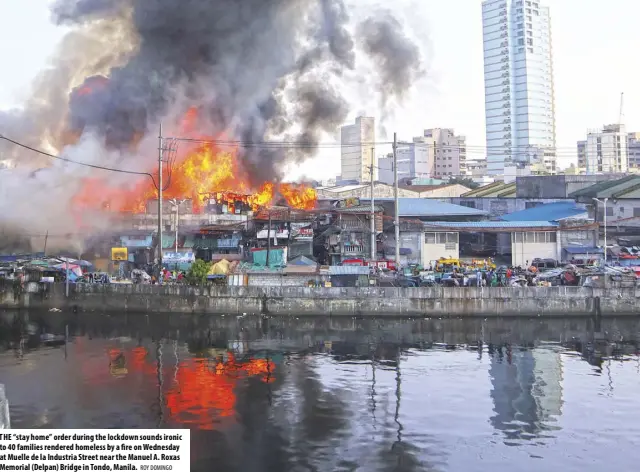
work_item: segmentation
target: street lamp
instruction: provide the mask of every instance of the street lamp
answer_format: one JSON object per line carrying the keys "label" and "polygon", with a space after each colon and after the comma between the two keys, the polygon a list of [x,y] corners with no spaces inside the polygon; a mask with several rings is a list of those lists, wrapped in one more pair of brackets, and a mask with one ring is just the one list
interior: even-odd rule
{"label": "street lamp", "polygon": [[602,200],[599,199],[594,197],[593,199],[594,201],[603,205],[604,215],[603,219],[604,227],[604,259],[605,265],[606,267],[607,259],[607,206],[608,198],[605,198]]}

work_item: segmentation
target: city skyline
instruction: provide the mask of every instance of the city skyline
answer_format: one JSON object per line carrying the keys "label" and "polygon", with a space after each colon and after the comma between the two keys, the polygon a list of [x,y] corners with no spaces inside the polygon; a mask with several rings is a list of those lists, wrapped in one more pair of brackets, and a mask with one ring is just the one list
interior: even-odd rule
{"label": "city skyline", "polygon": [[[544,0],[552,13],[558,161],[560,169],[577,161],[576,142],[584,138],[588,129],[600,127],[604,124],[617,122],[620,91],[625,93],[625,124],[628,131],[640,130],[640,91],[633,83],[635,67],[625,51],[640,45],[640,38],[636,37],[634,20],[640,13],[640,4],[620,0],[609,4],[605,15],[616,18],[615,22],[602,21],[602,12],[595,0]],[[403,14],[426,57],[426,76],[407,100],[386,123],[389,142],[391,132],[396,131],[400,140],[417,136],[426,128],[435,127],[452,128],[467,138],[468,159],[477,159],[484,156],[485,140],[481,5],[480,0],[459,0],[426,6],[410,0],[402,0],[393,8]],[[52,25],[49,18],[48,1],[31,6],[8,2],[0,5],[0,17],[7,19],[0,34],[5,67],[0,90],[0,109],[18,106],[28,98],[31,81],[47,64],[66,28]],[[340,146],[321,152],[316,160],[300,166],[292,166],[290,174],[294,178],[299,175],[329,177],[340,174]],[[359,113],[377,117],[365,102],[352,106],[352,113],[344,123],[350,123]],[[607,58],[608,67],[595,67],[584,73],[584,66],[595,56]],[[25,36],[23,32],[23,24],[29,24],[34,34]],[[325,137],[324,141],[340,142],[338,135]],[[12,47],[15,37],[21,37],[20,48]]]}

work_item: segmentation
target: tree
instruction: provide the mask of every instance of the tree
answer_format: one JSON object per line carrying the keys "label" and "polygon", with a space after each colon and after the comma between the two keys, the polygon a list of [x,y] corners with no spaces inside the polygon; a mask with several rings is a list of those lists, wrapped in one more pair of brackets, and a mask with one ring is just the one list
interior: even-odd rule
{"label": "tree", "polygon": [[471,189],[475,189],[481,186],[470,178],[455,177],[450,179],[447,185],[455,184],[459,184]]}
{"label": "tree", "polygon": [[197,259],[191,266],[187,274],[187,280],[189,284],[196,285],[203,285],[206,281],[210,268],[210,264],[201,259]]}

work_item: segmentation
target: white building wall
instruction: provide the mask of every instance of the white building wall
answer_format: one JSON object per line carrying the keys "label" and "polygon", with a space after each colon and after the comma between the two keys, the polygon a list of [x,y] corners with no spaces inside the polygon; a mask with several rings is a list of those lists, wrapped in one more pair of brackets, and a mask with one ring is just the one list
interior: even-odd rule
{"label": "white building wall", "polygon": [[434,264],[439,258],[459,258],[459,233],[455,232],[441,232],[437,233],[431,232],[427,232],[423,234],[424,241],[422,253],[422,264],[424,268]]}
{"label": "white building wall", "polygon": [[[372,162],[376,165],[374,144],[375,142],[375,120],[371,117],[357,117],[354,125],[343,126],[341,129],[341,176],[342,180],[354,180],[360,182],[370,182],[370,168]],[[377,170],[374,168],[374,178],[377,178]]]}
{"label": "white building wall", "polygon": [[525,267],[527,263],[531,263],[535,258],[543,259],[548,258],[557,260],[561,260],[560,247],[557,241],[557,236],[555,231],[549,232],[538,232],[512,233],[512,265]]}
{"label": "white building wall", "polygon": [[585,151],[586,165],[586,175],[606,173],[621,173],[629,171],[628,142],[628,137],[624,125],[605,125],[602,130],[589,132],[587,136]]}
{"label": "white building wall", "polygon": [[549,9],[536,0],[485,0],[482,5],[483,23],[487,163],[489,175],[503,174],[505,165],[527,166],[541,161],[550,172],[556,171],[555,131],[555,113],[550,18]]}

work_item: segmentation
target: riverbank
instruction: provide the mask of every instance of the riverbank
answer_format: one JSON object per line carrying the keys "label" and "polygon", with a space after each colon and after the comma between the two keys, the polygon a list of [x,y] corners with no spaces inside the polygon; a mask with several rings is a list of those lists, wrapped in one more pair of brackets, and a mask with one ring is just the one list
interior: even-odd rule
{"label": "riverbank", "polygon": [[640,289],[599,289],[584,287],[551,287],[493,288],[461,287],[379,288],[235,287],[206,287],[139,285],[70,285],[69,298],[65,296],[65,284],[48,284],[28,283],[23,290],[18,290],[11,284],[0,285],[0,309],[23,309],[70,310],[77,312],[146,313],[241,314],[362,316],[463,316],[476,317],[499,316],[574,316],[594,315],[601,316],[640,315]]}

